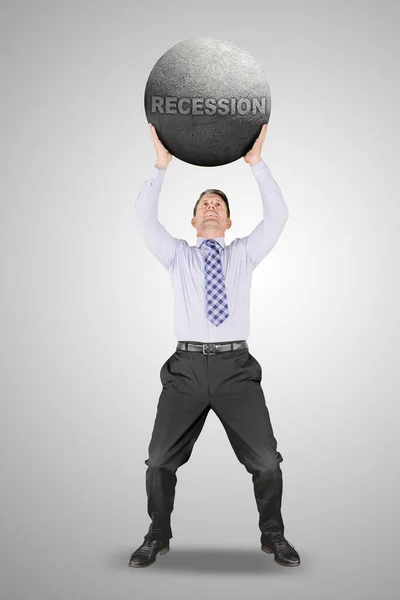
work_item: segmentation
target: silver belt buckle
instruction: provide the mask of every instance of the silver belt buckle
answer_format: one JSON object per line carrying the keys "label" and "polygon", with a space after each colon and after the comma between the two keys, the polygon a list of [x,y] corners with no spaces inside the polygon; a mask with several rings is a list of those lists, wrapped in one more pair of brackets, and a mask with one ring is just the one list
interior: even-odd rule
{"label": "silver belt buckle", "polygon": [[[214,343],[206,343],[204,344],[203,345],[203,354],[215,354],[215,350],[216,344]],[[211,348],[211,349],[209,352],[208,349]]]}

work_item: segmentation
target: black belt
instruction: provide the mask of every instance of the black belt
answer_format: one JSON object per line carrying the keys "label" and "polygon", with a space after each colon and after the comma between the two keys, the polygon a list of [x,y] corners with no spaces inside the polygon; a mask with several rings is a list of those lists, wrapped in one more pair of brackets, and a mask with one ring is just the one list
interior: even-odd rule
{"label": "black belt", "polygon": [[242,349],[243,348],[248,348],[248,343],[244,340],[237,341],[216,343],[202,343],[198,342],[178,341],[177,344],[177,350],[183,350],[188,351],[201,352],[204,354],[214,354],[217,352],[222,352]]}

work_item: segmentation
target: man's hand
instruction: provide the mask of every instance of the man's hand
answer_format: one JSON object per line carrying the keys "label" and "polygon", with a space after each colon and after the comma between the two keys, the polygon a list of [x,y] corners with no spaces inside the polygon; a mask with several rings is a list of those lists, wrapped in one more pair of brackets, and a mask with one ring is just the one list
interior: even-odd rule
{"label": "man's hand", "polygon": [[264,124],[261,129],[260,133],[253,145],[250,151],[243,156],[245,162],[250,165],[254,165],[261,160],[261,156],[262,146],[266,136],[268,124]]}
{"label": "man's hand", "polygon": [[156,150],[157,158],[155,166],[160,169],[167,169],[169,163],[173,157],[171,153],[167,151],[163,144],[159,139],[154,126],[149,122],[149,127],[155,150]]}

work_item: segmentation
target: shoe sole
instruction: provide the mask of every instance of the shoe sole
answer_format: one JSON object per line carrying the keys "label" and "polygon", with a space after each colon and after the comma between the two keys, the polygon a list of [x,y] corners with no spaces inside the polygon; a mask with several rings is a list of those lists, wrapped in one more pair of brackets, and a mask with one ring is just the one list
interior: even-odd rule
{"label": "shoe sole", "polygon": [[[300,566],[300,562],[298,563],[292,564],[288,563],[284,563],[280,561],[275,557],[274,561],[280,565],[287,567],[295,567]],[[273,550],[262,545],[261,547],[262,551],[267,552],[265,553],[272,554],[273,552]]]}
{"label": "shoe sole", "polygon": [[[143,568],[153,565],[156,560],[156,558],[154,558],[154,560],[146,564],[135,564],[130,562],[129,565],[130,567],[139,568]],[[168,547],[159,551],[157,554],[164,554],[169,552],[170,548]]]}

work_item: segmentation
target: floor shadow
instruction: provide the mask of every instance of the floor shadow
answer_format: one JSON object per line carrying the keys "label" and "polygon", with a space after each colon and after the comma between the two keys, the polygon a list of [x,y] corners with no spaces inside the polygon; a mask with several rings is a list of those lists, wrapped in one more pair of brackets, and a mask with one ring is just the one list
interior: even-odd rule
{"label": "floor shadow", "polygon": [[[137,570],[153,569],[159,571],[173,571],[196,572],[240,574],[246,573],[271,572],[276,572],[282,570],[293,571],[297,568],[290,568],[279,565],[275,562],[273,554],[268,554],[260,550],[249,549],[239,550],[228,548],[204,548],[184,547],[174,548],[171,542],[170,551],[162,555],[158,554],[155,563],[149,567],[142,568]],[[126,555],[127,563],[129,562],[129,556]]]}

